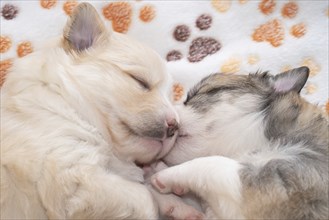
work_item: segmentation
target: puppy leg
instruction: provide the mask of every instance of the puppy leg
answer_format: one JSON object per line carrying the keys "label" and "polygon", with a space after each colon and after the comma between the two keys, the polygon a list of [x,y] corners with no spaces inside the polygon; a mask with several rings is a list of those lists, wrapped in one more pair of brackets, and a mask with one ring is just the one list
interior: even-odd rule
{"label": "puppy leg", "polygon": [[[41,193],[44,206],[47,210],[48,216],[64,219],[158,219],[158,210],[156,205],[150,192],[145,185],[127,180],[119,176],[110,173],[100,167],[85,165],[79,165],[65,172],[67,174],[61,176],[61,180],[62,184],[50,189],[49,184],[42,184],[43,192]],[[67,188],[74,188],[70,194],[60,203],[56,196],[55,189],[61,187],[60,193]],[[58,211],[53,209],[58,205],[62,206],[65,210],[65,214],[61,216],[57,215]]]}
{"label": "puppy leg", "polygon": [[198,195],[210,206],[217,216],[236,217],[241,217],[240,210],[241,192],[241,184],[238,171],[239,172],[241,165],[236,161],[228,158],[217,156],[209,157],[198,158],[170,168],[163,170],[156,174],[151,179],[152,184],[160,193],[168,193],[173,192],[178,195],[181,195],[191,191]]}

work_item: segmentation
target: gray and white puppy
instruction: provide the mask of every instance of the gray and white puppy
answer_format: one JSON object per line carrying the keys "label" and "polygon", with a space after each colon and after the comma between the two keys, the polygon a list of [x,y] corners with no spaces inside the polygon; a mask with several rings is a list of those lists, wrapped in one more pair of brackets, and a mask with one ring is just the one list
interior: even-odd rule
{"label": "gray and white puppy", "polygon": [[181,120],[180,134],[174,147],[166,157],[165,162],[170,165],[177,165],[161,171],[152,177],[152,184],[162,193],[174,192],[179,195],[191,191],[200,196],[207,205],[205,212],[207,218],[240,219],[328,219],[328,120],[321,110],[304,100],[299,94],[308,78],[309,72],[308,67],[301,67],[273,76],[266,72],[247,75],[231,75],[215,74],[205,78],[190,91],[184,104],[177,109]]}

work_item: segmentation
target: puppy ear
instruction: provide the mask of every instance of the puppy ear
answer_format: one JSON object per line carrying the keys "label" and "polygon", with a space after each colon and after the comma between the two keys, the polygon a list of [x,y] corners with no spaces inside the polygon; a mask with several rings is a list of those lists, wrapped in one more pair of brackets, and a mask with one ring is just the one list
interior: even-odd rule
{"label": "puppy ear", "polygon": [[273,78],[272,84],[275,90],[275,92],[284,93],[291,91],[295,91],[295,92],[299,93],[304,86],[308,78],[309,74],[309,68],[304,66],[302,67],[296,68],[279,74],[273,77],[272,80]]}
{"label": "puppy ear", "polygon": [[104,25],[96,10],[91,4],[87,3],[81,3],[75,8],[66,25],[64,29],[64,48],[70,50],[76,51],[77,52],[81,52],[97,45],[97,44],[101,44],[108,39],[109,34]]}

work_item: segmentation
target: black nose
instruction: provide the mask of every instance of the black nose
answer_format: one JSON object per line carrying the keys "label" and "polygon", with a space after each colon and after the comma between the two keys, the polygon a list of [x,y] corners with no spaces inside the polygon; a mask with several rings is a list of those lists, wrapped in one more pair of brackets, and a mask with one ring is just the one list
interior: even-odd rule
{"label": "black nose", "polygon": [[176,120],[174,119],[168,122],[167,123],[168,127],[167,130],[167,137],[172,137],[178,129],[178,124]]}

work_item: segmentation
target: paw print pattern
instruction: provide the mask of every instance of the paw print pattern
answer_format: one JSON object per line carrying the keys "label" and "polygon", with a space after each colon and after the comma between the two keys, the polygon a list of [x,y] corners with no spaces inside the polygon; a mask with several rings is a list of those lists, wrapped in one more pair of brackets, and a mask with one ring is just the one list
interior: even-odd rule
{"label": "paw print pattern", "polygon": [[[283,42],[285,36],[284,27],[279,19],[274,19],[269,21],[255,29],[254,33],[252,35],[252,39],[257,42],[261,42],[265,41],[269,42],[272,46],[277,47],[281,46]],[[299,8],[297,2],[292,1],[283,5],[281,12],[281,16],[284,18],[291,19],[297,16]],[[259,4],[259,8],[261,12],[265,15],[272,14],[276,7],[276,0],[262,0]],[[303,23],[292,25],[289,31],[291,35],[297,38],[301,38],[307,33],[306,25]]]}
{"label": "paw print pattern", "polygon": [[112,27],[114,31],[122,33],[126,33],[128,30],[131,23],[132,17],[132,7],[130,3],[126,2],[114,2],[107,5],[107,6],[103,8],[103,14],[105,18],[111,21],[112,21]]}
{"label": "paw print pattern", "polygon": [[206,30],[211,27],[212,19],[211,15],[203,14],[197,18],[196,22],[196,26],[201,30]]}
{"label": "paw print pattern", "polygon": [[292,35],[297,38],[299,38],[305,35],[306,33],[306,25],[303,23],[298,23],[300,24],[293,25],[290,30],[291,35]]}
{"label": "paw print pattern", "polygon": [[2,17],[7,20],[11,20],[15,18],[17,15],[19,11],[18,7],[14,5],[10,4],[6,4],[2,7],[1,11]]}
{"label": "paw print pattern", "polygon": [[147,5],[143,6],[140,10],[139,17],[141,21],[145,22],[149,22],[153,20],[155,16],[155,10],[153,6],[151,5]]}
{"label": "paw print pattern", "polygon": [[[131,3],[127,2],[113,2],[103,7],[103,14],[106,19],[111,21],[112,23],[112,27],[114,31],[122,33],[127,33],[131,24],[132,20],[133,10]],[[156,11],[152,5],[145,5],[140,8],[139,13],[139,19],[144,22],[150,22],[154,19],[156,15]]]}
{"label": "paw print pattern", "polygon": [[298,9],[298,5],[294,2],[288,2],[290,3],[286,3],[283,7],[281,11],[282,16],[286,18],[293,18],[297,15]]}
{"label": "paw print pattern", "polygon": [[252,36],[253,40],[259,42],[265,41],[269,42],[272,46],[277,47],[281,45],[283,41],[284,37],[284,29],[282,24],[278,19],[274,19],[262,25],[256,29]]}
{"label": "paw print pattern", "polygon": [[63,9],[64,11],[67,15],[71,15],[74,9],[78,4],[79,3],[75,0],[70,0],[66,1],[63,5]]}
{"label": "paw print pattern", "polygon": [[17,47],[17,51],[16,49],[18,57],[22,57],[27,55],[28,54],[33,52],[33,48],[31,42],[28,41],[20,43]]}
{"label": "paw print pattern", "polygon": [[12,61],[11,59],[7,59],[7,60],[0,61],[0,87],[1,87],[5,80],[6,75],[8,74],[9,70],[10,69],[12,65]]}
{"label": "paw print pattern", "polygon": [[262,0],[259,5],[259,9],[262,13],[266,15],[271,14],[274,10],[276,6],[276,1],[274,0]]}
{"label": "paw print pattern", "polygon": [[249,54],[247,60],[248,58],[248,63],[251,65],[253,65],[259,62],[260,58],[257,54]]}
{"label": "paw print pattern", "polygon": [[166,59],[168,60],[166,61],[173,61],[180,60],[182,58],[182,54],[181,52],[176,50],[174,50],[170,51],[167,55]]}
{"label": "paw print pattern", "polygon": [[308,66],[310,70],[310,76],[312,77],[316,75],[320,72],[321,68],[319,64],[311,58],[306,58],[302,61],[301,65],[304,66]]}
{"label": "paw print pattern", "polygon": [[312,83],[308,83],[306,86],[305,91],[306,89],[306,94],[314,94],[317,90],[317,86],[316,85]]}
{"label": "paw print pattern", "polygon": [[202,60],[207,56],[216,53],[221,48],[221,44],[219,42],[212,38],[208,37],[199,37],[192,41],[189,50],[188,60],[191,62],[198,62]]}
{"label": "paw print pattern", "polygon": [[173,85],[173,89],[174,101],[179,101],[182,97],[184,94],[184,88],[180,83],[176,83]]}
{"label": "paw print pattern", "polygon": [[248,0],[239,0],[240,5],[241,4],[244,4],[248,2]]}
{"label": "paw print pattern", "polygon": [[219,12],[223,13],[224,12],[228,11],[230,8],[232,3],[231,0],[212,0],[211,2],[213,7]]}
{"label": "paw print pattern", "polygon": [[[188,61],[192,63],[201,61],[207,56],[215,53],[221,49],[221,45],[216,39],[209,37],[198,37],[193,39],[189,47],[188,55],[187,57]],[[183,24],[175,27],[173,34],[173,38],[177,41],[182,42],[186,42],[190,37],[191,33],[190,26]],[[211,27],[212,21],[212,17],[207,14],[202,14],[195,20],[195,26],[201,31],[207,30]],[[174,61],[179,60],[183,57],[181,52],[177,50],[172,50],[168,52],[166,57],[167,61]]]}
{"label": "paw print pattern", "polygon": [[4,53],[8,51],[10,48],[12,44],[11,39],[9,37],[5,36],[0,36],[0,53]]}
{"label": "paw print pattern", "polygon": [[57,0],[40,0],[40,3],[41,7],[46,8],[44,9],[49,9],[56,6]]}
{"label": "paw print pattern", "polygon": [[191,32],[188,26],[186,25],[180,25],[176,27],[173,34],[174,38],[178,41],[185,42],[189,37]]}
{"label": "paw print pattern", "polygon": [[241,59],[237,58],[233,58],[235,57],[228,59],[226,62],[225,61],[221,67],[220,72],[227,74],[233,74],[239,71],[240,71],[241,64],[241,62],[242,64]]}

